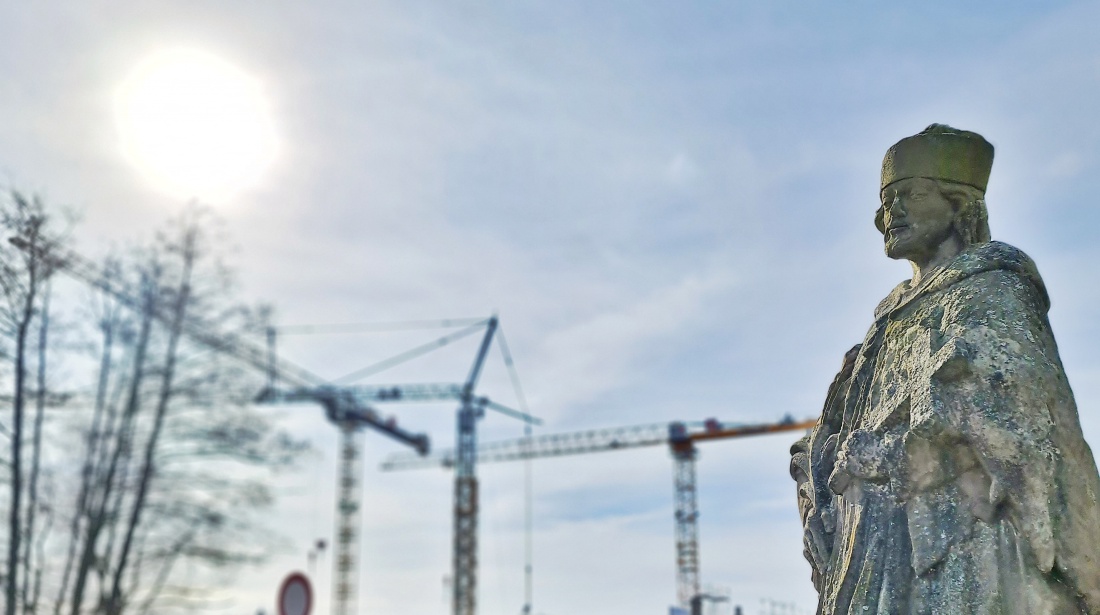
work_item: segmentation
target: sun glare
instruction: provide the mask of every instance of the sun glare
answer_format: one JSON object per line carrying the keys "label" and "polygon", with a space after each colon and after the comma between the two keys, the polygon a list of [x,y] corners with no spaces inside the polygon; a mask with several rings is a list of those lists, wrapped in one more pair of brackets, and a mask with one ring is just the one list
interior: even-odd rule
{"label": "sun glare", "polygon": [[117,100],[117,114],[123,149],[128,159],[152,179],[158,188],[180,198],[223,199],[255,184],[274,159],[276,142],[269,111],[258,81],[231,64],[207,53],[191,50],[176,50],[155,55],[137,67],[120,88]]}

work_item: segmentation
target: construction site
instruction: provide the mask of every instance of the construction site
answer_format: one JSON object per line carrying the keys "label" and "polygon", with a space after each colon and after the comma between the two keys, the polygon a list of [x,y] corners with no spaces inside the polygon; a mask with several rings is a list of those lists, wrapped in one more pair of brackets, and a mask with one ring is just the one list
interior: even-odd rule
{"label": "construction site", "polygon": [[[283,327],[269,326],[264,332],[262,344],[156,308],[131,294],[98,265],[79,254],[55,244],[34,245],[17,236],[10,243],[131,310],[147,313],[156,323],[179,332],[182,337],[263,374],[266,384],[253,396],[256,405],[314,405],[314,422],[325,421],[337,435],[331,532],[304,546],[311,577],[330,577],[331,587],[310,588],[319,596],[330,590],[326,608],[334,615],[363,614],[361,560],[378,558],[364,546],[365,514],[376,495],[364,486],[366,449],[377,437],[398,443],[405,450],[390,454],[378,469],[387,473],[440,468],[452,474],[451,569],[446,578],[452,615],[478,614],[482,490],[478,467],[513,461],[523,466],[523,490],[515,495],[523,509],[523,603],[514,610],[522,615],[538,614],[534,601],[535,573],[533,539],[535,518],[533,462],[537,460],[649,448],[663,449],[671,460],[671,470],[664,478],[671,486],[670,560],[675,564],[675,595],[668,615],[701,615],[726,611],[738,615],[744,612],[734,596],[702,581],[697,464],[701,445],[742,438],[788,434],[780,448],[814,425],[817,419],[796,419],[789,413],[767,423],[741,423],[711,419],[599,428],[571,432],[534,434],[544,423],[529,407],[517,368],[498,317]],[[447,330],[444,334],[331,380],[322,377],[279,354],[280,339],[303,334],[350,336],[384,332]],[[452,382],[359,383],[446,348],[473,346],[465,376]],[[416,418],[400,423],[383,405],[442,405],[453,417],[454,430],[449,442],[432,444],[430,434],[405,426]],[[486,396],[481,378],[491,355],[497,358],[516,408]],[[523,437],[489,441],[479,438],[479,425],[489,415],[521,424]],[[771,600],[767,612],[783,612],[788,605]],[[326,553],[331,570],[319,569]],[[592,562],[594,574],[601,564]]]}
{"label": "construction site", "polygon": [[[516,366],[496,316],[481,319],[453,319],[430,323],[378,323],[358,325],[364,329],[415,326],[453,327],[458,330],[339,378],[340,385],[297,382],[280,383],[279,360],[272,354],[269,386],[257,399],[263,403],[312,402],[319,404],[340,435],[333,540],[316,542],[308,557],[317,559],[331,543],[332,614],[349,615],[359,612],[359,560],[371,556],[362,552],[362,511],[372,494],[363,490],[363,464],[363,450],[377,436],[404,443],[406,451],[389,454],[379,467],[382,472],[440,469],[453,474],[453,509],[451,545],[452,568],[444,578],[453,615],[478,614],[479,533],[485,531],[479,522],[481,486],[478,469],[483,464],[514,462],[524,466],[522,492],[524,523],[523,603],[516,612],[526,615],[537,612],[534,603],[533,521],[534,460],[647,448],[663,450],[672,463],[664,479],[671,487],[670,557],[675,564],[675,595],[669,615],[696,615],[725,612],[738,615],[747,611],[726,591],[702,584],[696,464],[701,444],[771,434],[795,434],[776,444],[781,449],[813,426],[817,419],[796,419],[788,414],[771,423],[724,422],[714,418],[535,435],[534,428],[545,426],[527,404]],[[454,343],[470,336],[474,352],[464,379],[448,383],[433,382],[365,384],[353,383]],[[382,419],[382,406],[434,403],[453,413],[454,433],[450,441],[429,446],[429,435],[400,429],[393,419]],[[481,375],[492,349],[506,369],[515,409],[493,400],[479,389]],[[519,438],[486,441],[479,437],[478,426],[488,413],[500,423],[512,419],[525,434]],[[769,600],[759,607],[766,613],[797,613],[795,605]],[[324,326],[290,328],[291,333],[324,332]],[[270,333],[271,349],[278,334],[274,328]],[[345,332],[357,326],[343,325]],[[593,562],[593,574],[601,567]]]}

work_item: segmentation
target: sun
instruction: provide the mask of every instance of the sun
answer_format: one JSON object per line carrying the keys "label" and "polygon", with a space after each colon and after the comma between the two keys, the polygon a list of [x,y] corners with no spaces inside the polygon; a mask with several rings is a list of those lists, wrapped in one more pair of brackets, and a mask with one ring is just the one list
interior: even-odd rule
{"label": "sun", "polygon": [[137,67],[118,89],[116,111],[123,151],[128,159],[153,181],[157,188],[176,197],[221,200],[256,184],[274,160],[277,144],[268,104],[257,80],[233,65],[211,54],[196,50],[178,49],[155,54]]}

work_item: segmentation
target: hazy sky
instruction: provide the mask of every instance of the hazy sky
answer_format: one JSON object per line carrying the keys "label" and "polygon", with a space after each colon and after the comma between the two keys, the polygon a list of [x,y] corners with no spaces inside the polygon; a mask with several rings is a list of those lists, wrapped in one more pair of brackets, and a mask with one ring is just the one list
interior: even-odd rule
{"label": "hazy sky", "polygon": [[[845,349],[862,339],[877,301],[910,273],[908,265],[885,259],[873,222],[881,158],[888,146],[936,121],[979,132],[997,147],[988,196],[993,237],[1021,247],[1037,260],[1053,299],[1052,322],[1090,441],[1100,441],[1100,359],[1097,355],[1100,245],[1095,239],[1100,185],[1100,50],[1100,2],[928,2],[913,10],[869,1],[819,2],[281,2],[7,3],[0,15],[0,180],[81,210],[80,247],[94,254],[110,243],[145,237],[184,202],[159,190],[122,155],[113,108],[119,86],[141,61],[164,49],[191,48],[213,54],[259,80],[270,109],[279,148],[273,166],[248,190],[211,202],[240,246],[237,261],[248,297],[274,302],[283,324],[481,316],[498,310],[534,413],[547,421],[541,433],[678,420],[765,421],[816,414]],[[549,615],[665,613],[675,598],[671,460],[658,448],[536,463],[535,611]],[[699,464],[702,579],[728,588],[749,614],[768,598],[811,608],[814,602],[787,465],[788,435],[705,444]],[[400,446],[367,433],[361,609],[365,613],[400,615],[449,612],[451,481],[445,472],[380,474],[376,463]],[[322,455],[286,477],[270,525],[287,537],[287,552],[267,566],[241,573],[224,613],[273,612],[276,584],[290,569],[305,568],[310,541],[332,531],[335,432],[312,407],[282,411],[294,429],[313,438]],[[513,614],[522,608],[522,467],[482,467],[481,614]],[[282,344],[289,358],[334,378],[429,335],[296,338]],[[458,381],[465,375],[476,344],[470,339],[429,361],[373,380]],[[453,406],[394,408],[404,426],[429,432],[438,447],[453,444]],[[491,356],[483,391],[504,403],[515,404],[499,355]],[[484,440],[519,436],[519,423],[493,415],[480,424]],[[323,608],[330,575],[318,569]]]}

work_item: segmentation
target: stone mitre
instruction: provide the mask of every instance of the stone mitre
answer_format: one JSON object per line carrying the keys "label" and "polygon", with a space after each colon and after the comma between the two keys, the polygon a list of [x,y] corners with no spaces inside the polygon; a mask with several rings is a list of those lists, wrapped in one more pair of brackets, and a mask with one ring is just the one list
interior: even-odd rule
{"label": "stone mitre", "polygon": [[882,163],[880,190],[899,180],[918,177],[950,181],[971,186],[985,192],[994,156],[994,147],[977,133],[957,129],[941,124],[932,124],[916,135],[904,138],[889,148]]}

